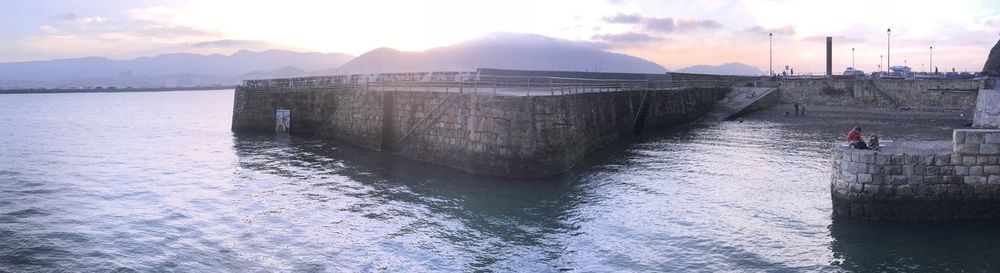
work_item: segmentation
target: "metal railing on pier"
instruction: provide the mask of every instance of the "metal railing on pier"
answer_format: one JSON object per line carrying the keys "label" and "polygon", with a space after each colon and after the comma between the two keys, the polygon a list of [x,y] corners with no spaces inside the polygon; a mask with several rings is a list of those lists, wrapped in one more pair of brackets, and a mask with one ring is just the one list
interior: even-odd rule
{"label": "metal railing on pier", "polygon": [[500,76],[458,72],[435,72],[433,73],[396,73],[361,75],[345,75],[256,80],[245,80],[240,87],[248,91],[265,92],[284,92],[313,91],[318,88],[335,90],[348,88],[370,91],[397,91],[463,93],[479,93],[510,96],[537,96],[645,90],[665,90],[696,87],[732,87],[734,82],[727,80],[701,80],[675,81],[669,80],[595,79],[536,76]]}

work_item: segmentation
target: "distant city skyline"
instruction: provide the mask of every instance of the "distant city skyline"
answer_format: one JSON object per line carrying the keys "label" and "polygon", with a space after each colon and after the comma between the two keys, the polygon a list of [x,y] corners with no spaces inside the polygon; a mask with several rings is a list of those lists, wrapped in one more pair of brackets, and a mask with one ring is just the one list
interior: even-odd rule
{"label": "distant city skyline", "polygon": [[271,49],[359,54],[383,46],[412,52],[452,44],[497,32],[533,33],[568,40],[653,61],[672,70],[700,64],[744,63],[768,71],[768,33],[774,33],[774,70],[779,73],[788,64],[798,73],[824,72],[824,37],[834,36],[834,69],[838,72],[851,64],[851,48],[855,48],[857,69],[874,71],[886,49],[886,28],[892,28],[892,59],[897,66],[905,61],[916,71],[929,66],[929,47],[934,46],[934,64],[941,70],[979,70],[991,46],[1000,38],[1000,3],[985,1],[921,2],[911,1],[825,1],[761,0],[643,1],[639,0],[543,1],[512,0],[498,1],[247,1],[103,1],[59,0],[34,2],[6,1],[0,10],[0,41],[0,62],[7,62],[95,56],[123,59],[177,52],[230,54],[240,49],[258,50]]}

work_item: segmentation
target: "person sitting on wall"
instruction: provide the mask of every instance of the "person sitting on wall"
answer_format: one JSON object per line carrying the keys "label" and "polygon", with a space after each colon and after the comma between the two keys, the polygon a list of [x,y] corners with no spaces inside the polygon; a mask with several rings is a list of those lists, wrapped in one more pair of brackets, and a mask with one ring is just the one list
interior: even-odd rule
{"label": "person sitting on wall", "polygon": [[849,146],[858,149],[868,149],[868,145],[864,141],[861,135],[861,127],[855,127],[850,131],[848,132],[847,139]]}
{"label": "person sitting on wall", "polygon": [[879,148],[879,139],[877,135],[873,134],[869,139],[868,146],[868,148],[874,150],[878,150]]}

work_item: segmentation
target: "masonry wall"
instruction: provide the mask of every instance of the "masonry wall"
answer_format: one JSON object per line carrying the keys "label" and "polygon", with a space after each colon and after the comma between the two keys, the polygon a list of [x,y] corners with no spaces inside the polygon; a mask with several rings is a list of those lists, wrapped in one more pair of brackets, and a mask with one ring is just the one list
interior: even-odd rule
{"label": "masonry wall", "polygon": [[932,79],[910,80],[835,79],[791,79],[781,81],[780,89],[782,102],[789,103],[799,102],[812,104],[866,106],[892,108],[908,107],[913,108],[937,108],[971,110],[975,108],[977,91],[983,85],[982,81]]}
{"label": "masonry wall", "polygon": [[1000,128],[1000,89],[981,89],[978,94],[977,103],[974,115],[973,125],[980,128]]}
{"label": "masonry wall", "polygon": [[253,92],[238,88],[235,95],[233,132],[274,132],[274,109],[284,108],[292,110],[291,134],[316,135],[376,150],[392,152],[411,159],[439,164],[479,174],[510,177],[546,177],[564,172],[593,150],[612,141],[631,135],[637,131],[692,121],[706,113],[729,88],[694,88],[666,91],[639,91],[592,93],[552,96],[494,96],[489,94],[428,92],[372,91],[353,89],[303,89],[292,92]]}
{"label": "masonry wall", "polygon": [[866,219],[881,220],[928,220],[1000,218],[1000,145],[1000,130],[980,130],[964,129],[954,131],[953,152],[930,154],[915,152],[910,153],[904,152],[886,153],[875,151],[840,148],[835,151],[832,159],[831,188],[834,214]]}

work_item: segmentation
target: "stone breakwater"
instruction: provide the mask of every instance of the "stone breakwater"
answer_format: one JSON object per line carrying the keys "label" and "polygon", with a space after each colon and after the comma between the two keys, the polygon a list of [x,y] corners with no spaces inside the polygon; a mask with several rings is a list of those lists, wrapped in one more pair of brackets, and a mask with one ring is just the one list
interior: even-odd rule
{"label": "stone breakwater", "polygon": [[[482,80],[460,81],[449,79],[437,81],[435,75],[424,77],[418,75],[410,78],[366,83],[353,77],[308,79],[295,79],[285,82],[249,82],[235,90],[232,128],[234,132],[274,132],[277,108],[290,110],[290,134],[313,135],[399,155],[406,158],[448,166],[474,173],[494,176],[531,178],[553,176],[566,171],[590,152],[610,142],[633,134],[645,128],[655,128],[692,121],[702,117],[730,87],[658,87],[646,81],[623,88],[618,82],[588,81],[554,86],[549,83],[554,78],[511,78],[521,83],[503,83],[498,86]],[[315,81],[337,83],[324,85],[310,84]]]}
{"label": "stone breakwater", "polygon": [[926,142],[900,143],[896,148],[888,148],[883,151],[861,150],[839,147],[835,149],[832,159],[831,190],[834,214],[857,218],[877,220],[932,220],[1000,218],[1000,130],[961,129],[953,131],[953,142]]}

